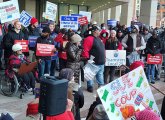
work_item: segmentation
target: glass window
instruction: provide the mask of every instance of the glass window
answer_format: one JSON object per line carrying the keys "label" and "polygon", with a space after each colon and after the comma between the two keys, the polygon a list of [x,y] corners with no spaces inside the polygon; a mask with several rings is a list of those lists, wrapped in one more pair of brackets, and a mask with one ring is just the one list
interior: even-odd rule
{"label": "glass window", "polygon": [[78,14],[78,5],[70,5],[69,14]]}
{"label": "glass window", "polygon": [[79,11],[87,11],[87,6],[79,6]]}
{"label": "glass window", "polygon": [[59,16],[62,15],[68,15],[68,11],[69,7],[67,4],[59,4]]}

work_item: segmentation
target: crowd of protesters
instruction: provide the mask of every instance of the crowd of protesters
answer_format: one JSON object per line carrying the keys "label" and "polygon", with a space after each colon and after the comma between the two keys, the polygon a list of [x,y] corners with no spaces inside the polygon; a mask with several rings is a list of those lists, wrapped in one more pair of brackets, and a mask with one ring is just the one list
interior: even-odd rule
{"label": "crowd of protesters", "polygon": [[[126,65],[129,67],[134,61],[130,58],[132,54],[142,59],[146,66],[146,70],[145,71],[147,76],[148,82],[154,84],[156,80],[160,80],[162,69],[162,65],[150,64],[146,64],[147,54],[155,55],[158,54],[162,54],[165,60],[165,29],[161,28],[156,28],[154,29],[142,24],[138,26],[132,22],[129,28],[125,25],[121,26],[119,21],[116,26],[108,26],[104,23],[99,26],[96,22],[92,22],[87,25],[80,26],[78,30],[68,30],[64,28],[60,29],[59,25],[55,25],[55,23],[49,20],[43,28],[39,27],[39,23],[36,18],[32,18],[30,24],[27,28],[23,28],[21,24],[18,20],[14,21],[13,24],[7,25],[2,25],[2,34],[0,37],[1,42],[0,47],[0,69],[6,69],[9,76],[17,72],[19,68],[21,63],[29,63],[34,61],[38,61],[37,71],[38,69],[38,79],[46,74],[53,76],[57,75],[57,71],[61,71],[60,76],[69,80],[71,85],[71,90],[74,94],[73,95],[73,100],[74,104],[69,101],[68,103],[69,105],[67,111],[71,111],[72,104],[76,106],[76,110],[73,112],[74,116],[69,112],[63,114],[66,118],[61,118],[61,115],[57,116],[52,120],[61,120],[65,119],[70,120],[80,120],[80,108],[82,108],[84,103],[84,98],[82,90],[80,88],[80,82],[83,81],[83,67],[87,62],[90,58],[90,56],[94,56],[94,64],[100,68],[96,75],[96,81],[99,87],[109,83],[114,80],[116,67],[114,66],[105,66],[105,50],[126,50],[127,57],[127,61]],[[54,45],[53,56],[36,56],[37,45],[33,47],[29,47],[29,52],[23,53],[22,48],[19,44],[15,44],[13,40],[28,40],[30,36],[38,36],[36,43]],[[98,97],[95,105],[90,107],[90,112],[88,115],[87,120],[93,120],[100,119],[96,117],[102,116],[104,120],[108,119],[104,113],[97,114],[99,107],[101,107],[97,105],[101,103]],[[29,89],[34,88],[35,81],[36,77],[30,72],[20,76],[23,78]],[[93,80],[87,80],[87,91],[93,92]],[[93,117],[90,115],[94,113]]]}

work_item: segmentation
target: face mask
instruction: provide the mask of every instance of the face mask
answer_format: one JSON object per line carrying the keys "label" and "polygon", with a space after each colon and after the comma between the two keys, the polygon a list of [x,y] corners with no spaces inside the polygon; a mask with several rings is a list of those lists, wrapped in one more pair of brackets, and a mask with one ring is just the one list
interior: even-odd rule
{"label": "face mask", "polygon": [[79,31],[76,33],[80,34],[82,32]]}
{"label": "face mask", "polygon": [[101,36],[106,37],[106,33],[105,33]]}

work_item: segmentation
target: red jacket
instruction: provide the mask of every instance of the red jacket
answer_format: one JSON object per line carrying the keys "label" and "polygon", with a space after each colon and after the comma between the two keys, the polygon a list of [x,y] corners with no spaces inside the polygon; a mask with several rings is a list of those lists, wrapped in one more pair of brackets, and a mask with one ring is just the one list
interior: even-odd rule
{"label": "red jacket", "polygon": [[46,120],[74,120],[74,117],[72,112],[71,111],[67,111],[63,113],[55,116],[48,116],[47,115]]}
{"label": "red jacket", "polygon": [[65,60],[67,60],[67,56],[65,51],[64,50],[63,45],[64,41],[68,42],[69,41],[63,38],[64,35],[61,33],[59,33],[55,39],[55,43],[56,42],[60,43],[60,46],[58,54],[59,58],[61,58]]}
{"label": "red jacket", "polygon": [[[107,30],[102,30],[99,37],[100,37],[100,38],[105,45],[106,41],[108,38],[109,37],[108,34]],[[103,34],[106,33],[106,37],[103,37]]]}

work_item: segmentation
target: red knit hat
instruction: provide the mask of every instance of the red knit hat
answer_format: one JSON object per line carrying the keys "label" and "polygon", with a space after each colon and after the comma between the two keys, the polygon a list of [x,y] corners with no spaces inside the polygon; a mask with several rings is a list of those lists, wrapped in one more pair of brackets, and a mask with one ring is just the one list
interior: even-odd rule
{"label": "red knit hat", "polygon": [[137,120],[160,120],[160,117],[155,113],[147,108],[147,109],[144,110],[136,113],[135,114]]}
{"label": "red knit hat", "polygon": [[131,71],[141,66],[144,68],[144,63],[141,61],[136,61],[132,63],[129,68],[130,68]]}
{"label": "red knit hat", "polygon": [[26,106],[28,106],[26,113],[27,117],[29,115],[37,115],[38,113],[38,108],[39,104],[37,103],[30,103]]}
{"label": "red knit hat", "polygon": [[33,17],[30,22],[32,25],[36,23],[37,22],[39,21],[34,17]]}

